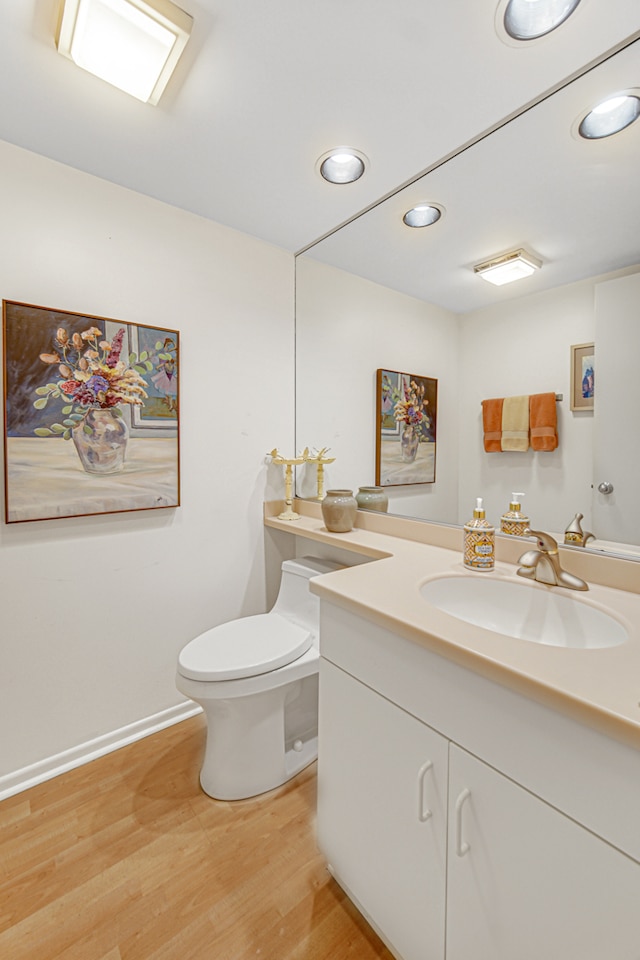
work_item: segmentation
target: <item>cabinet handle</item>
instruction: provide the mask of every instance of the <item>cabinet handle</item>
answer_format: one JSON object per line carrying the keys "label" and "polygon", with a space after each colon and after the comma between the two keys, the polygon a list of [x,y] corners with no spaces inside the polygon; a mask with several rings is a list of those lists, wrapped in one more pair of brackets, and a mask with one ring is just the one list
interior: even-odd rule
{"label": "cabinet handle", "polygon": [[432,812],[425,804],[425,777],[427,773],[432,767],[433,763],[429,760],[424,763],[418,772],[418,814],[420,822],[425,822],[432,816]]}
{"label": "cabinet handle", "polygon": [[470,850],[470,844],[462,840],[462,820],[463,806],[466,800],[472,795],[468,788],[464,788],[458,797],[455,803],[456,826],[455,849],[456,854],[459,858],[463,856]]}

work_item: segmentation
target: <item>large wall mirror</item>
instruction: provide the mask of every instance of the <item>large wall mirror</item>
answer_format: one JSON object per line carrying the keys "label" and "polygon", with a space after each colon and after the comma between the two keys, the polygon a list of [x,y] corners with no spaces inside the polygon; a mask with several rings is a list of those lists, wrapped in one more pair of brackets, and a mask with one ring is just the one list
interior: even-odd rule
{"label": "large wall mirror", "polygon": [[[577,511],[597,539],[589,547],[640,559],[640,521],[637,374],[640,347],[640,121],[611,137],[587,140],[579,136],[575,125],[586,110],[612,94],[640,87],[640,41],[635,41],[296,257],[296,445],[329,448],[336,461],[326,468],[326,486],[353,488],[374,483],[376,369],[407,371],[438,379],[438,410],[435,483],[389,487],[390,512],[429,521],[463,524],[481,495],[489,517],[497,523],[515,491],[526,493],[523,505],[534,526],[561,535]],[[481,401],[487,398],[551,392],[563,397],[557,404],[559,446],[552,452],[484,452]],[[497,288],[474,275],[473,265],[522,246],[543,263],[534,276]],[[596,360],[594,410],[571,410],[571,345],[594,343]],[[434,225],[412,230],[402,222],[405,211],[424,202],[440,205],[445,213]],[[297,475],[297,495],[313,497],[315,474],[308,466]]]}

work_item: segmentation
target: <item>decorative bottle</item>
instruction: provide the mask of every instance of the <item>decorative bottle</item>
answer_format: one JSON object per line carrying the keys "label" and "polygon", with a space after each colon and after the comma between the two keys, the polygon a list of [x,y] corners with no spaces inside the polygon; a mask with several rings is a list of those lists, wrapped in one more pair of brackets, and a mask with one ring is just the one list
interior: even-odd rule
{"label": "decorative bottle", "polygon": [[525,536],[525,530],[529,528],[530,524],[529,518],[522,513],[520,499],[524,497],[524,493],[513,492],[511,496],[512,498],[509,506],[509,510],[502,515],[501,520],[501,532],[505,534],[517,536]]}
{"label": "decorative bottle", "polygon": [[495,528],[486,520],[482,497],[477,499],[472,519],[464,527],[464,566],[474,571],[489,571],[494,568],[495,554]]}

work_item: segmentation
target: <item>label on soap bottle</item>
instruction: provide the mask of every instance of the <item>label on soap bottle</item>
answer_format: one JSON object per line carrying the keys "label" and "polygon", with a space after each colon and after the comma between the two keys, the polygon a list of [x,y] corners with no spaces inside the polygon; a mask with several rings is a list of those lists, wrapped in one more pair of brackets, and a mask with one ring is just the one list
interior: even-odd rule
{"label": "label on soap bottle", "polygon": [[465,537],[464,564],[467,568],[475,570],[491,570],[494,566],[494,539],[492,533],[479,528],[469,530],[465,529]]}

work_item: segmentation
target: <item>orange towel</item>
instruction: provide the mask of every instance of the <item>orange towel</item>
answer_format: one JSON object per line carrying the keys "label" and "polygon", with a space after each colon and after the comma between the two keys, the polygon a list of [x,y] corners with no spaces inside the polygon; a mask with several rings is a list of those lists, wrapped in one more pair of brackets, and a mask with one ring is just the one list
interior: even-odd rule
{"label": "orange towel", "polygon": [[495,398],[482,401],[483,431],[484,429],[484,448],[486,452],[501,452],[502,422],[502,414],[504,398]]}
{"label": "orange towel", "polygon": [[554,392],[530,395],[530,424],[531,446],[535,451],[553,451],[558,445],[556,401]]}

